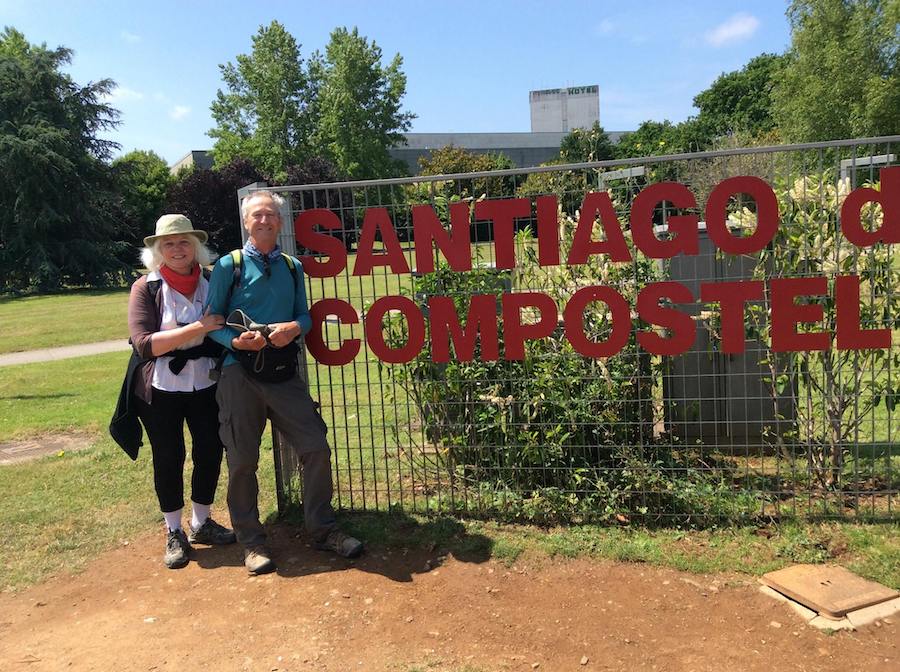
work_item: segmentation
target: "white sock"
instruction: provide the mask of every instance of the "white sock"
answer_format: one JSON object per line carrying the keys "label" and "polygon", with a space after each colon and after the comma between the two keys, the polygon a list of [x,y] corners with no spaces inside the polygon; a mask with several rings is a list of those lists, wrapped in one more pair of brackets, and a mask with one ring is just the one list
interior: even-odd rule
{"label": "white sock", "polygon": [[182,523],[181,521],[183,508],[170,512],[164,512],[163,514],[169,531],[174,531],[182,528]]}
{"label": "white sock", "polygon": [[210,516],[211,505],[203,505],[192,501],[192,513],[191,524],[192,530],[198,531]]}

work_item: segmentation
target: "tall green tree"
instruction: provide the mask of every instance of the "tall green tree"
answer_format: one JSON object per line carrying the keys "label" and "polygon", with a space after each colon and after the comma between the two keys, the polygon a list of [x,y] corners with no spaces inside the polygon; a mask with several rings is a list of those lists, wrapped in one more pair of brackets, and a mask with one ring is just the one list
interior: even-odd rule
{"label": "tall green tree", "polygon": [[775,116],[784,137],[791,141],[814,141],[900,133],[900,0],[794,0],[787,11],[792,33],[786,64],[774,88]]}
{"label": "tall green tree", "polygon": [[116,85],[109,78],[81,86],[62,70],[72,61],[71,49],[30,44],[21,32],[7,27],[0,35],[0,175],[0,290],[53,289],[68,284],[99,284],[117,281],[125,267],[117,256],[125,254],[125,245],[115,239],[118,224],[107,161],[117,144],[101,137],[101,133],[117,126],[118,112],[103,101]]}
{"label": "tall green tree", "polygon": [[316,124],[315,100],[317,83],[311,81],[309,67],[300,55],[300,47],[292,35],[276,20],[267,26],[261,26],[252,39],[251,53],[238,55],[235,62],[219,66],[226,90],[219,90],[210,110],[217,126],[207,133],[216,140],[213,151],[216,166],[222,167],[239,158],[249,159],[260,170],[279,179],[285,178],[288,165],[301,163],[313,154],[311,137]]}
{"label": "tall green tree", "polygon": [[607,134],[596,120],[590,129],[575,129],[562,139],[560,150],[560,158],[567,163],[608,160],[616,157],[616,148]]}
{"label": "tall green tree", "polygon": [[237,190],[251,183],[267,180],[248,159],[234,159],[226,165],[209,169],[197,169],[182,175],[169,187],[164,206],[166,212],[183,214],[190,219],[195,228],[205,231],[209,237],[208,245],[215,253],[224,254],[241,246],[241,221],[236,198]]}
{"label": "tall green tree", "polygon": [[114,160],[111,167],[117,191],[121,197],[124,220],[123,239],[134,247],[142,244],[143,237],[151,233],[157,218],[163,213],[168,190],[174,179],[165,160],[152,151],[136,150]]}
{"label": "tall green tree", "polygon": [[775,127],[773,112],[772,91],[785,60],[785,56],[765,53],[750,60],[742,69],[722,74],[705,90],[695,96],[693,103],[701,111],[694,121],[712,141],[715,137],[742,132],[758,135],[772,131]]}
{"label": "tall green tree", "polygon": [[388,177],[403,174],[405,165],[389,156],[388,149],[405,141],[403,133],[408,130],[415,115],[401,110],[402,99],[406,91],[406,78],[402,70],[402,57],[397,53],[387,66],[382,65],[382,49],[354,29],[339,28],[333,31],[323,57],[318,55],[314,69],[318,79],[317,107],[319,115],[315,136],[316,145],[325,157],[331,160],[340,172],[353,179]]}
{"label": "tall green tree", "polygon": [[349,178],[372,178],[401,174],[403,164],[391,158],[387,149],[402,142],[414,115],[400,110],[406,87],[406,78],[402,71],[402,58],[397,54],[387,66],[381,65],[382,49],[356,31],[341,28],[334,30],[324,55],[316,51],[307,62],[301,57],[299,44],[280,22],[274,21],[253,35],[251,53],[237,56],[236,62],[219,66],[226,90],[219,90],[210,110],[217,126],[208,132],[215,141],[213,150],[216,166],[221,167],[239,158],[248,159],[261,171],[279,182],[286,178],[289,166],[302,165],[314,157],[322,157],[333,163],[339,173]]}

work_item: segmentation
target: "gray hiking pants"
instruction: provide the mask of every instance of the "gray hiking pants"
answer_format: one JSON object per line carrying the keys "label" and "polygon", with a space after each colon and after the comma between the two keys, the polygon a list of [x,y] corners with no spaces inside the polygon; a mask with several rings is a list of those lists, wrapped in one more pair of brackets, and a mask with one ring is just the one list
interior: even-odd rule
{"label": "gray hiking pants", "polygon": [[296,450],[302,465],[304,518],[307,531],[315,541],[323,539],[337,524],[331,502],[333,492],[330,451],[325,434],[325,425],[316,413],[305,383],[298,377],[282,383],[262,383],[248,376],[240,365],[231,365],[223,368],[216,395],[219,407],[220,436],[224,445],[229,475],[227,501],[232,524],[238,541],[246,547],[265,543],[266,534],[259,518],[257,473],[261,437],[269,418]]}

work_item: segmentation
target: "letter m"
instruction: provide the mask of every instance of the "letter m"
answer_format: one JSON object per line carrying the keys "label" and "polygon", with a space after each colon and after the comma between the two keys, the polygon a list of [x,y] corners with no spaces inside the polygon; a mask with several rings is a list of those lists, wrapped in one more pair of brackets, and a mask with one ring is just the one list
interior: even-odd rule
{"label": "letter m", "polygon": [[476,337],[481,336],[481,361],[495,361],[499,359],[498,328],[496,295],[473,295],[471,299],[465,327],[460,326],[458,315],[452,297],[431,297],[428,302],[430,315],[432,350],[432,360],[437,363],[450,361],[449,345],[452,340],[457,361],[471,361],[474,356]]}

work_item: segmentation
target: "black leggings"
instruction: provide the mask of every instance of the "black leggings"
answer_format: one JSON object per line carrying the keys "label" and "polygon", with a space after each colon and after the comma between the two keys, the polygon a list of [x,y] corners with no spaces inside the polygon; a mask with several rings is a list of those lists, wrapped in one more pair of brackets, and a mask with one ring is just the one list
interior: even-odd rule
{"label": "black leggings", "polygon": [[184,507],[183,471],[186,454],[183,426],[186,420],[192,439],[193,473],[191,483],[191,500],[199,504],[212,505],[219,477],[223,448],[219,435],[218,408],[215,396],[216,386],[193,392],[167,392],[152,388],[152,405],[138,399],[138,413],[147,433],[152,452],[155,489],[162,512],[172,512]]}

